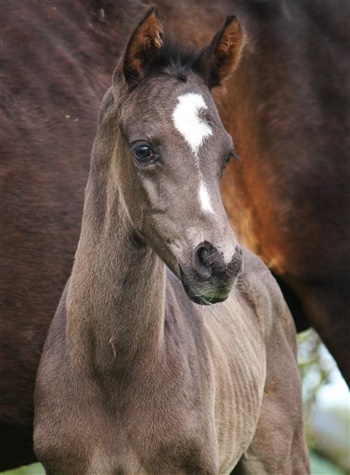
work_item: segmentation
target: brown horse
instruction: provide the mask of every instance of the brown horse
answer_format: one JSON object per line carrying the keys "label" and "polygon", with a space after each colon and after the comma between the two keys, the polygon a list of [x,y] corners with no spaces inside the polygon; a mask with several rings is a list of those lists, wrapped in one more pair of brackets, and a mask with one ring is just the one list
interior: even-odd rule
{"label": "brown horse", "polygon": [[[229,475],[238,463],[240,474],[309,474],[308,456],[304,440],[301,390],[296,359],[296,335],[293,321],[279,288],[267,269],[253,253],[243,252],[244,270],[242,274],[242,250],[237,244],[221,200],[220,181],[225,165],[232,155],[232,139],[224,129],[210,91],[229,75],[239,59],[244,38],[235,17],[229,17],[210,44],[199,52],[188,53],[164,37],[155,9],[151,9],[132,34],[102,104],[86,190],[81,232],[73,269],[49,331],[39,366],[35,394],[34,446],[39,459],[44,464],[47,474],[178,474]],[[205,307],[215,303],[215,309]]]}
{"label": "brown horse", "polygon": [[242,242],[259,255],[278,277],[298,327],[302,329],[309,323],[316,329],[336,360],[345,379],[350,383],[350,326],[348,317],[350,305],[350,160],[350,135],[349,122],[350,100],[350,38],[347,18],[350,13],[350,2],[287,2],[281,1],[259,6],[256,11],[248,6],[237,7],[236,11],[251,37],[238,70],[230,84],[227,101],[221,111],[224,122],[236,141],[242,161],[233,163],[225,177],[223,184],[224,201],[234,227]]}
{"label": "brown horse", "polygon": [[[218,0],[214,2],[186,1],[169,2],[155,1],[163,17],[193,45],[207,42],[227,14],[236,13],[248,37],[240,63],[232,81],[226,82],[227,93],[218,105],[224,124],[234,138],[241,161],[231,161],[223,178],[223,195],[225,206],[239,236],[283,278],[282,286],[294,315],[302,328],[306,317],[322,336],[349,382],[349,336],[347,322],[349,241],[348,150],[348,54],[349,32],[347,22],[349,6],[348,2],[242,2]],[[1,445],[0,470],[35,461],[32,445],[33,390],[36,370],[46,333],[70,270],[79,234],[84,190],[99,104],[110,81],[111,74],[134,19],[148,9],[147,1],[76,0],[72,2],[24,0],[20,2],[9,0],[2,3],[2,64],[1,68],[2,104],[1,200],[2,205],[1,262],[1,383],[2,387],[0,433]]]}

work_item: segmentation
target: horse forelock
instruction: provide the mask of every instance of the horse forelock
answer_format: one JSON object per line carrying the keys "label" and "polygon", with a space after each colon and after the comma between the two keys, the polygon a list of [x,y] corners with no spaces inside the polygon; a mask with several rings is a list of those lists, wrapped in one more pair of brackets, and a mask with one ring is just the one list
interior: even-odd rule
{"label": "horse forelock", "polygon": [[198,61],[198,52],[188,48],[178,42],[174,36],[167,35],[163,39],[163,43],[151,60],[147,66],[146,73],[143,79],[160,75],[167,75],[175,78],[181,81],[186,82],[188,75],[193,72],[203,77]]}

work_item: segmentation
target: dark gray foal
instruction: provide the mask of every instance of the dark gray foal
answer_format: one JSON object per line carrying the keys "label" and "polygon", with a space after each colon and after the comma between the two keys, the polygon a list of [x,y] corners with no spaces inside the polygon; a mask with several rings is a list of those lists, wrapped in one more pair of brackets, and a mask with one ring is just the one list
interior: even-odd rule
{"label": "dark gray foal", "polygon": [[306,474],[309,470],[303,435],[301,392],[295,355],[296,346],[294,325],[277,285],[267,269],[258,258],[238,246],[224,210],[220,195],[220,178],[226,163],[232,154],[232,142],[222,125],[210,91],[230,74],[238,61],[243,42],[239,24],[231,17],[207,47],[196,53],[184,52],[164,39],[155,11],[151,10],[131,36],[123,58],[115,73],[113,84],[103,101],[87,187],[81,234],[73,269],[55,316],[44,349],[37,378],[34,443],[37,455],[50,475],[229,474],[236,467],[237,473],[260,475]]}

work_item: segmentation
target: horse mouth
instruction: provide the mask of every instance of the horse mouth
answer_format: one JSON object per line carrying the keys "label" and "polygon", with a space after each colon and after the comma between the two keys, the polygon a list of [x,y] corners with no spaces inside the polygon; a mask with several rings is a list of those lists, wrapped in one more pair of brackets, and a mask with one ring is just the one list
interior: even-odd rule
{"label": "horse mouth", "polygon": [[191,299],[194,303],[196,303],[200,305],[212,305],[218,303],[224,302],[227,298],[229,296],[221,297],[206,297],[199,295],[194,295],[191,297],[187,292],[187,294]]}
{"label": "horse mouth", "polygon": [[197,304],[202,305],[212,305],[218,303],[224,302],[228,297],[232,289],[232,286],[228,289],[226,285],[220,285],[208,282],[202,282],[195,279],[189,278],[180,266],[181,281],[183,285],[185,291],[190,300]]}

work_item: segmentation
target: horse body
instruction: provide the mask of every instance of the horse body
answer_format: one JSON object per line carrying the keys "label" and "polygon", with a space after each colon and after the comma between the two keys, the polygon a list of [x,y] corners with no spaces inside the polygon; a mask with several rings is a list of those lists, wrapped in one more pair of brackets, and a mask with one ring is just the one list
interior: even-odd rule
{"label": "horse body", "polygon": [[[38,407],[35,433],[36,453],[49,473],[113,473],[117,470],[123,473],[168,473],[178,466],[178,473],[190,473],[197,469],[199,473],[229,473],[250,443],[254,435],[262,403],[266,372],[265,342],[264,327],[268,328],[275,313],[261,307],[261,320],[257,322],[254,305],[250,306],[240,294],[223,303],[217,311],[201,310],[189,301],[179,281],[169,273],[165,283],[164,266],[152,253],[138,250],[133,258],[123,247],[123,255],[113,255],[118,262],[107,260],[105,270],[115,287],[120,285],[114,271],[122,265],[135,278],[112,295],[110,308],[106,302],[106,288],[112,284],[104,279],[97,284],[95,274],[93,288],[103,298],[93,303],[99,308],[98,321],[66,323],[67,304],[64,298],[56,315],[44,351],[44,361],[40,367],[36,399]],[[290,325],[282,299],[278,302],[280,315]],[[257,276],[266,278],[266,270],[258,267]],[[158,300],[166,292],[165,308]],[[90,303],[90,296],[84,292],[85,301]],[[257,262],[247,254],[247,262]],[[293,402],[293,413],[299,412]],[[65,341],[65,333],[73,335]]]}
{"label": "horse body", "polygon": [[[221,202],[219,180],[233,143],[222,125],[208,88],[219,84],[236,63],[243,42],[238,24],[231,18],[201,53],[192,55],[178,52],[162,38],[155,12],[151,10],[132,35],[122,61],[115,72],[113,85],[103,100],[86,193],[81,233],[72,272],[46,341],[37,376],[34,441],[36,453],[49,474],[168,473],[229,474],[240,461],[242,472],[299,474],[308,472],[307,454],[303,440],[302,405],[295,354],[295,332],[290,314],[275,281],[257,257],[244,252],[245,272],[241,277],[242,257]],[[270,445],[263,434],[267,418],[281,441]],[[272,352],[279,362],[277,366],[272,363]],[[215,310],[204,306],[216,302]],[[182,186],[182,196],[178,196],[179,182]],[[230,294],[239,281],[239,288]]]}

